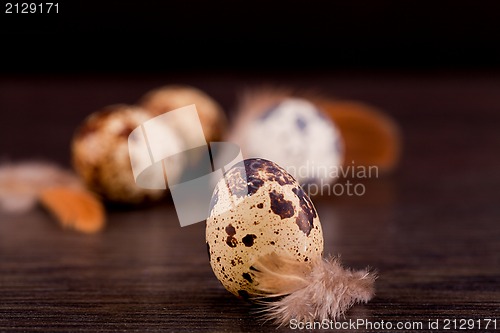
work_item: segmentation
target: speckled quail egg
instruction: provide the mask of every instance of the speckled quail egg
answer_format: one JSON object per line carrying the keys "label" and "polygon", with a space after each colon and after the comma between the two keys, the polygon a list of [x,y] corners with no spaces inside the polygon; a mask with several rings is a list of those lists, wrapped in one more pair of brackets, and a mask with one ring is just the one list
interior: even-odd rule
{"label": "speckled quail egg", "polygon": [[[132,172],[131,161],[129,156],[128,137],[132,131],[143,123],[152,118],[151,114],[139,107],[122,104],[116,104],[104,108],[93,113],[85,119],[75,133],[72,143],[72,161],[75,170],[89,189],[99,194],[109,201],[128,204],[138,204],[156,201],[165,196],[166,190],[154,190],[141,188],[136,183]],[[165,124],[162,128],[163,136],[170,138],[163,144],[170,148],[174,151],[182,150],[183,143],[174,130]],[[169,174],[180,178],[184,164],[180,160],[176,170],[172,170]]]}
{"label": "speckled quail egg", "polygon": [[[237,124],[229,140],[240,145],[244,158],[262,158],[270,160],[285,168],[301,185],[314,184],[320,187],[330,184],[335,181],[338,175],[337,171],[343,161],[343,143],[341,135],[334,123],[324,115],[318,107],[307,99],[292,97],[267,98],[264,102],[259,101],[260,96],[254,98],[257,109],[248,101],[240,111],[241,124]],[[250,117],[244,113],[253,113]]]}
{"label": "speckled quail egg", "polygon": [[271,253],[293,258],[300,262],[307,262],[322,256],[323,248],[323,236],[319,217],[311,201],[294,178],[285,170],[273,162],[263,159],[247,159],[233,166],[216,185],[210,205],[210,214],[206,224],[206,239],[211,266],[216,276],[228,291],[244,299],[252,295],[255,271],[252,266],[258,258]]}
{"label": "speckled quail egg", "polygon": [[[199,89],[186,85],[167,85],[147,92],[140,100],[138,104],[150,112],[155,116],[188,105],[195,104],[205,136],[206,142],[219,141],[222,137],[226,127],[227,120],[222,108],[214,99]],[[190,146],[190,140],[196,142],[197,140],[196,132],[191,131],[190,124],[182,121],[182,114],[179,114],[179,119],[173,120],[180,133]]]}

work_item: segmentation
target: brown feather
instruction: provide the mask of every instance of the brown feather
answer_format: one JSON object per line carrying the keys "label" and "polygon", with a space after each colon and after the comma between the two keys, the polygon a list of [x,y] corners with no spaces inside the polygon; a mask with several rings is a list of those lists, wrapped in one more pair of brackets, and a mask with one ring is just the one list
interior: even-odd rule
{"label": "brown feather", "polygon": [[336,320],[342,315],[354,304],[358,302],[366,303],[374,296],[374,282],[377,276],[367,270],[353,271],[342,267],[337,259],[327,259],[319,258],[311,262],[301,262],[273,253],[260,258],[253,266],[255,270],[255,300],[264,304],[265,308],[263,318],[272,321],[281,326],[289,323],[291,319],[306,321],[329,319]]}
{"label": "brown feather", "polygon": [[62,226],[86,233],[95,233],[103,228],[105,220],[104,208],[101,202],[91,193],[85,190],[68,187],[54,187],[41,191],[40,196],[40,201],[58,220]]}
{"label": "brown feather", "polygon": [[13,164],[5,164],[0,167],[0,209],[14,213],[22,213],[34,208],[35,204],[39,201],[57,218],[61,225],[86,233],[92,233],[102,229],[105,221],[105,210],[100,200],[91,193],[87,191],[82,183],[75,174],[56,165],[50,163],[33,161]]}
{"label": "brown feather", "polygon": [[311,272],[312,266],[283,256],[279,256],[274,252],[260,258],[253,266],[256,271],[254,273],[258,282],[258,287],[254,292],[255,295],[266,296],[281,296],[289,294],[299,289],[306,287],[309,283],[308,277]]}
{"label": "brown feather", "polygon": [[356,164],[354,165],[371,166],[377,166],[380,170],[380,172],[386,174],[392,172],[397,166],[401,156],[402,148],[402,140],[401,131],[398,124],[390,117],[388,113],[373,106],[354,100],[337,100],[324,98],[320,99],[318,97],[315,101],[335,123],[338,127],[344,140],[345,146],[345,161],[346,165]]}

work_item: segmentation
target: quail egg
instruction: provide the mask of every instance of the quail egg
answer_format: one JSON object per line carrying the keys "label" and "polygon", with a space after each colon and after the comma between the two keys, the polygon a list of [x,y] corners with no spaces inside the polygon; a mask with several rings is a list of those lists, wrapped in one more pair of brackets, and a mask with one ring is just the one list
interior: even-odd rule
{"label": "quail egg", "polygon": [[[196,106],[205,137],[207,142],[216,141],[221,139],[226,128],[226,117],[221,106],[215,100],[199,89],[186,85],[167,85],[147,92],[140,100],[138,104],[155,116],[188,105],[195,104]],[[197,140],[196,134],[190,128],[190,124],[182,121],[182,115],[179,115],[179,119],[175,120],[174,127],[178,127],[180,133],[190,147],[190,141]]]}
{"label": "quail egg", "polygon": [[[334,123],[324,115],[318,107],[307,99],[292,97],[280,97],[275,100],[269,99],[261,103],[257,95],[254,103],[260,107],[257,112],[250,102],[239,112],[242,124],[237,124],[229,140],[240,145],[244,158],[262,158],[270,160],[285,168],[301,185],[312,184],[322,187],[335,181],[338,175],[337,170],[343,163],[343,143],[341,135]],[[252,116],[245,115],[247,109],[251,110]]]}
{"label": "quail egg", "polygon": [[211,200],[209,216],[206,223],[206,240],[211,266],[216,276],[228,291],[242,298],[250,297],[254,288],[254,269],[252,265],[258,258],[271,253],[293,258],[300,262],[309,262],[323,255],[323,236],[320,221],[314,205],[296,180],[286,170],[275,163],[264,159],[247,159],[232,167],[217,183]]}
{"label": "quail egg", "polygon": [[[129,156],[128,137],[132,131],[143,123],[152,118],[151,114],[139,107],[122,104],[116,104],[104,108],[93,113],[85,119],[75,133],[72,143],[72,161],[75,170],[89,189],[99,194],[108,201],[129,204],[138,204],[156,201],[164,197],[166,190],[157,190],[145,189],[137,186],[132,172],[131,161]],[[172,128],[166,126],[162,127],[163,137],[169,138],[165,145],[175,151],[182,151],[183,142]],[[169,176],[180,178],[183,168],[183,164],[180,160],[176,170],[170,171]]]}

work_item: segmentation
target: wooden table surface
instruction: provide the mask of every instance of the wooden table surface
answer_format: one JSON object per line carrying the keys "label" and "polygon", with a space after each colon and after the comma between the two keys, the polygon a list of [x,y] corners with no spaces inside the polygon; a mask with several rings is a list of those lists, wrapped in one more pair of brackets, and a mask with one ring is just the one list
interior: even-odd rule
{"label": "wooden table surface", "polygon": [[[239,89],[270,83],[315,90],[345,98],[359,99],[384,109],[400,124],[404,138],[404,154],[399,168],[394,174],[365,182],[366,194],[360,197],[332,196],[313,199],[321,219],[325,240],[325,253],[341,256],[345,265],[355,268],[373,267],[379,272],[375,298],[366,305],[355,305],[345,319],[365,319],[372,323],[423,325],[418,331],[429,331],[429,321],[439,320],[439,331],[444,331],[446,320],[474,319],[475,331],[480,323],[483,331],[488,319],[496,319],[496,330],[500,332],[500,77],[498,73],[391,74],[375,73],[305,74],[301,76],[245,75],[189,75],[81,76],[12,76],[0,78],[0,157],[16,161],[31,158],[44,158],[68,165],[70,134],[85,115],[103,106],[119,102],[132,103],[147,90],[168,83],[187,83],[203,88],[231,112]],[[167,201],[155,207],[133,210],[110,210],[108,224],[102,233],[90,236],[62,230],[42,208],[20,215],[0,214],[0,332],[40,331],[55,332],[91,331],[253,332],[274,331],[275,326],[256,321],[255,308],[227,292],[216,279],[209,264],[204,237],[204,222],[181,228],[172,203]],[[492,321],[487,331],[494,332]]]}

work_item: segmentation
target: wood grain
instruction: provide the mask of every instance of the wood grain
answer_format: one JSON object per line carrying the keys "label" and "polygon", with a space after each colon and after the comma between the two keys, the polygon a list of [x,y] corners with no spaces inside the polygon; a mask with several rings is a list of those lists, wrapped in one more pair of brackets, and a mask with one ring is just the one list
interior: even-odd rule
{"label": "wood grain", "polygon": [[[336,196],[313,198],[321,219],[325,235],[325,253],[341,256],[343,263],[354,268],[373,267],[379,272],[376,297],[366,305],[356,305],[345,319],[398,322],[422,322],[426,329],[429,320],[460,319],[496,318],[500,330],[500,134],[500,76],[455,76],[399,76],[309,77],[287,83],[320,86],[324,91],[348,98],[358,98],[388,111],[401,126],[404,139],[402,164],[392,176],[364,181],[367,193],[361,197]],[[124,332],[250,332],[275,331],[274,326],[257,322],[254,307],[234,297],[219,284],[211,270],[206,252],[203,223],[181,228],[171,201],[158,206],[128,211],[115,209],[109,212],[108,224],[101,234],[85,235],[63,229],[41,208],[23,215],[0,215],[0,332],[44,331],[57,332],[89,331]],[[53,80],[50,86],[23,85],[25,78],[10,85],[4,80],[0,85],[15,94],[0,94],[2,108],[16,108],[14,96],[40,96],[39,88],[45,92],[47,100],[60,96],[57,91],[70,90],[57,104],[62,116],[63,136],[69,133],[81,114],[68,115],[64,113],[77,95],[69,86],[87,84],[66,78]],[[133,92],[139,97],[147,85],[159,83],[160,78],[135,80],[96,80],[95,96],[85,96],[103,105],[106,85],[114,98]],[[199,82],[228,109],[234,100],[233,89],[256,79],[199,79],[189,77],[189,84]],[[25,144],[14,156],[37,155],[31,145]],[[63,161],[67,156],[65,149],[58,153],[46,149],[47,156]],[[7,126],[4,121],[2,137],[15,136],[16,126]],[[15,148],[2,140],[2,151],[9,155]],[[2,115],[3,119],[17,122],[22,115]],[[34,108],[24,97],[25,109]],[[52,133],[46,140],[56,140]]]}

